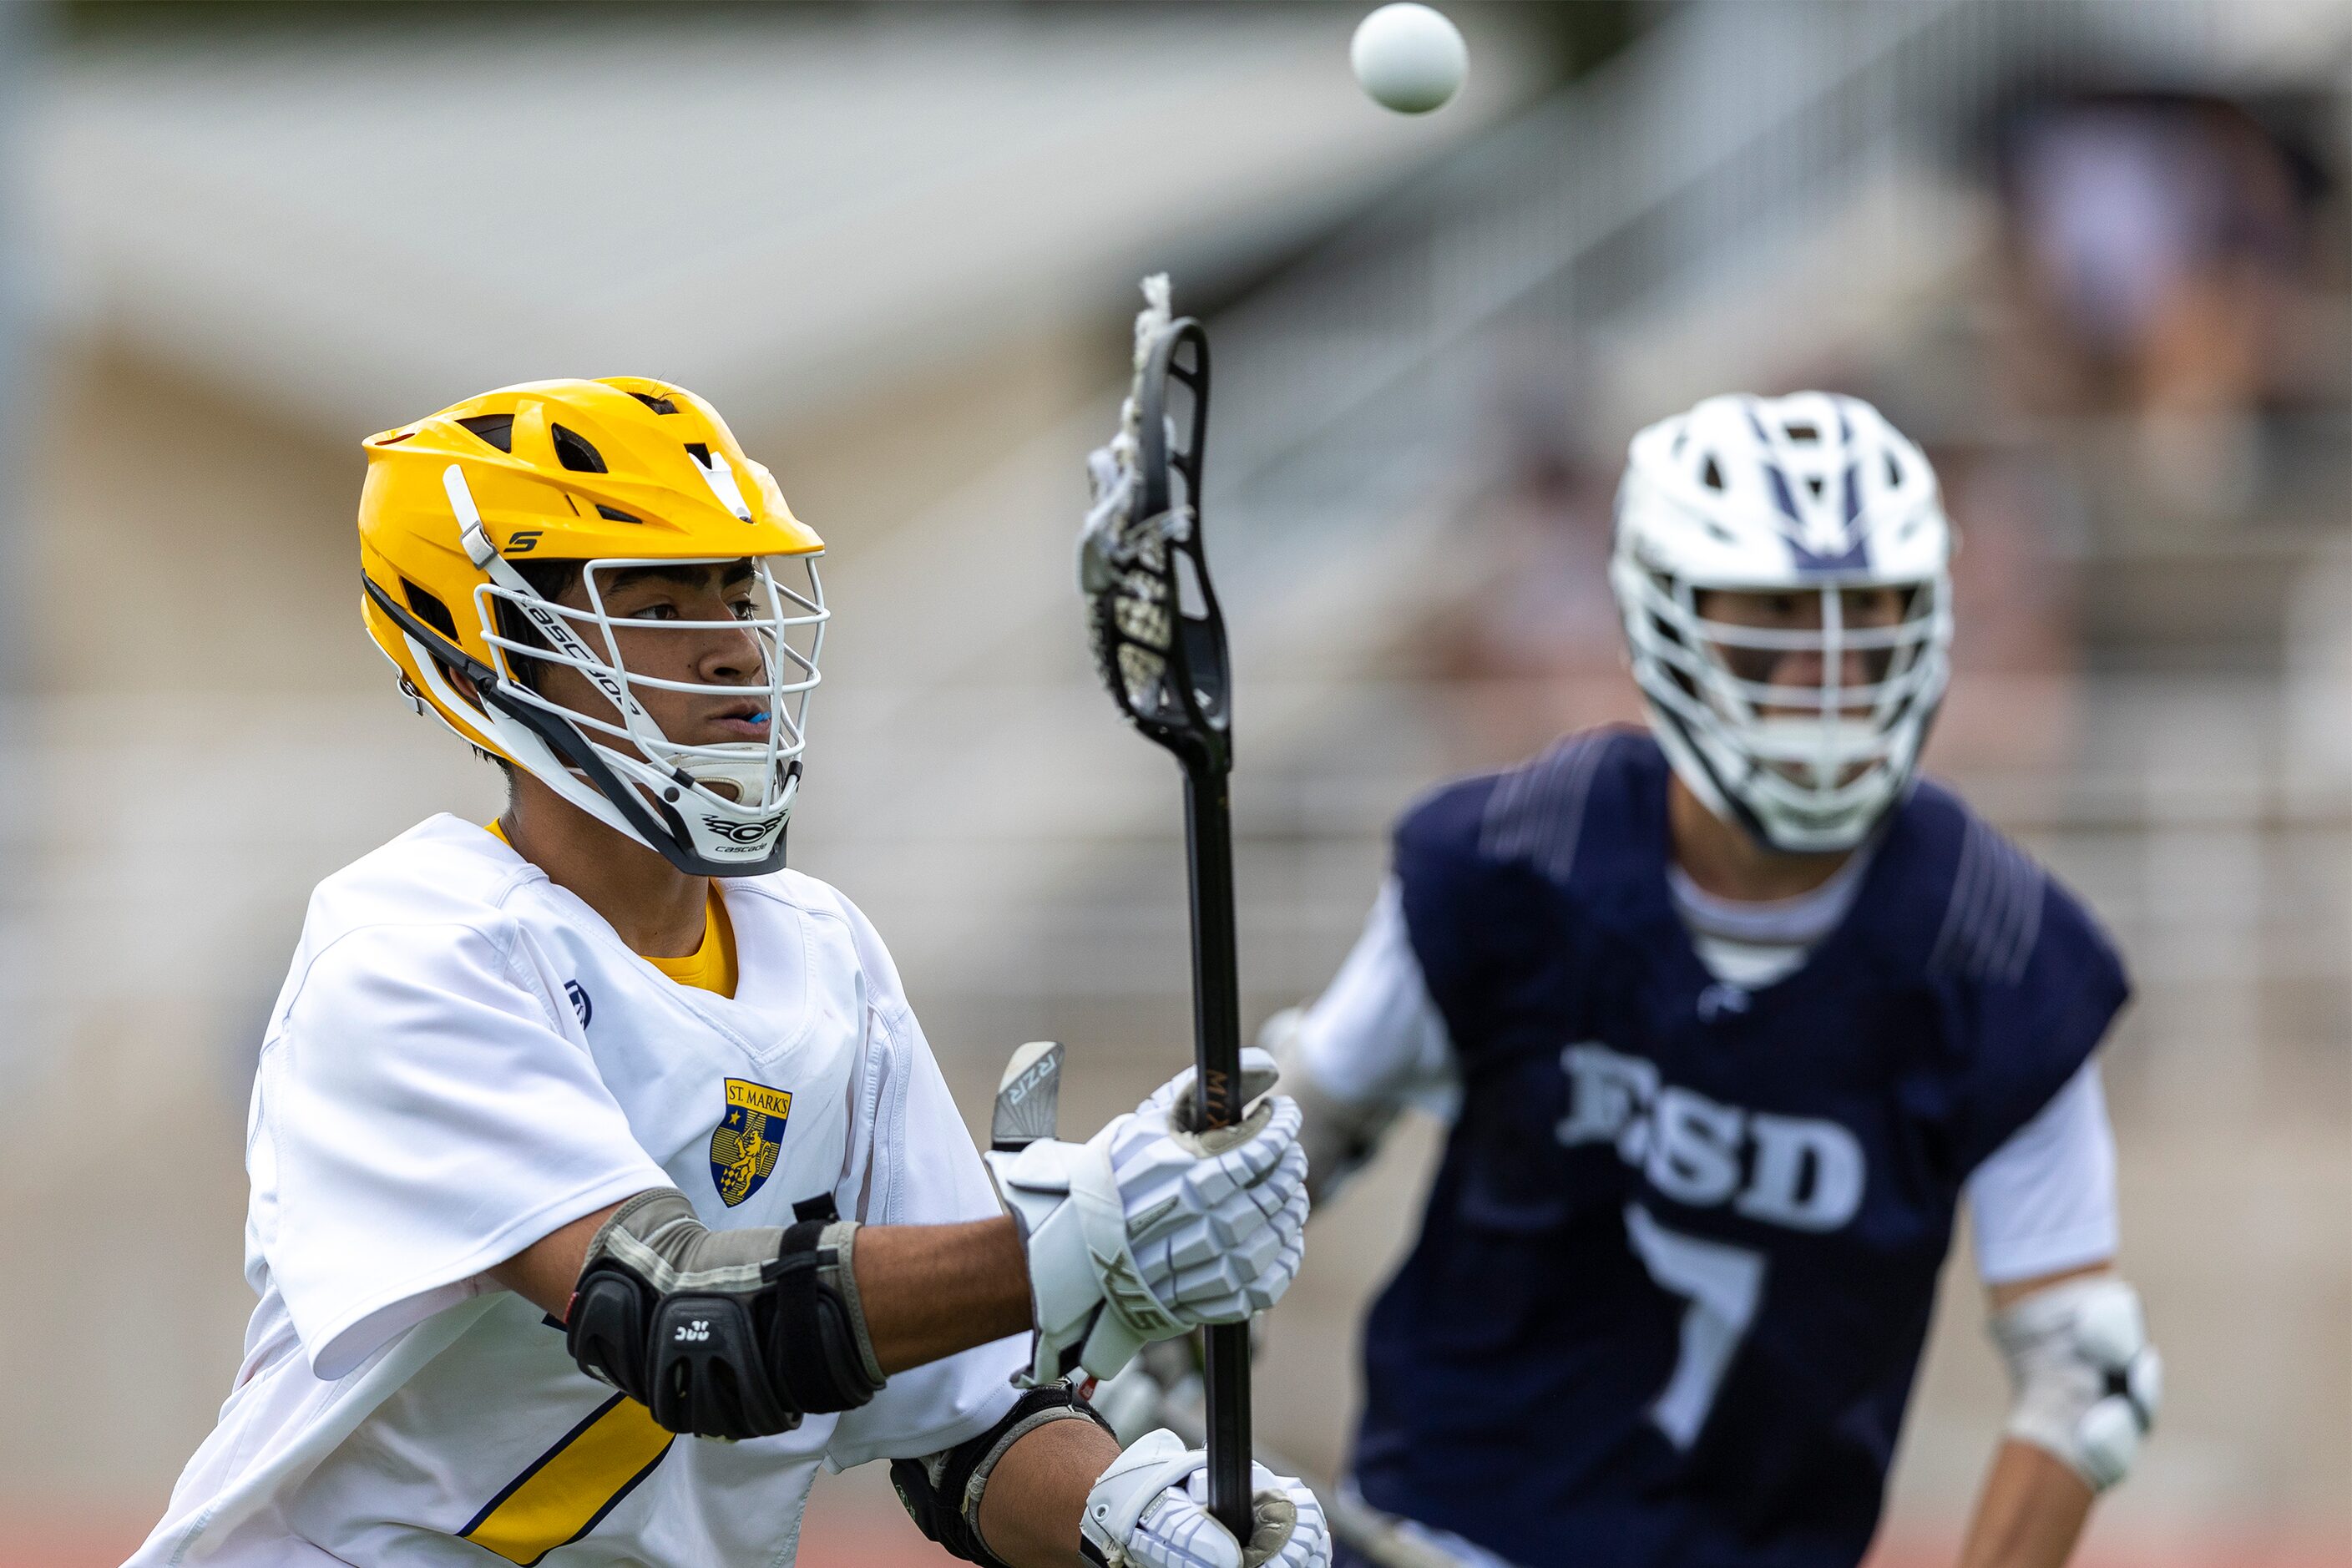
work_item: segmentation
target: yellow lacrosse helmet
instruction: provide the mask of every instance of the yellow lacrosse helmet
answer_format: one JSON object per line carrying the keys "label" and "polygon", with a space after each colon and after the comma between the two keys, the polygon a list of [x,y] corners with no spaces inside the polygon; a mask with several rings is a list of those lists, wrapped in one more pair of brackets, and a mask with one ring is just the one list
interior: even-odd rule
{"label": "yellow lacrosse helmet", "polygon": [[[365,624],[418,712],[433,711],[470,744],[538,777],[567,799],[694,875],[751,875],[780,867],[826,614],[814,563],[823,542],[791,513],[769,469],[748,458],[714,408],[688,391],[650,379],[621,378],[532,382],[488,393],[364,441],[369,466],[358,516]],[[709,624],[624,620],[605,614],[598,584],[607,572],[645,566],[748,561],[757,572],[752,615],[734,624],[757,639],[765,663],[754,685],[667,681],[627,669],[615,627],[689,629]],[[667,739],[636,699],[646,687],[749,697],[762,703],[767,740],[687,745]],[[578,668],[604,699],[593,713],[541,696],[532,674],[544,662]],[[574,575],[586,585],[587,608],[559,604],[550,584]]]}

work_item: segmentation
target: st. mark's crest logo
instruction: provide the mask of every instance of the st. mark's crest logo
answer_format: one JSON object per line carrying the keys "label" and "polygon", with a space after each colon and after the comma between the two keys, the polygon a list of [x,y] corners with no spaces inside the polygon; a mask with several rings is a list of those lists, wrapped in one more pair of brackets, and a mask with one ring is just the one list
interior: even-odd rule
{"label": "st. mark's crest logo", "polygon": [[791,1093],[731,1077],[725,1080],[727,1112],[712,1135],[709,1149],[710,1172],[719,1197],[730,1208],[740,1204],[761,1188],[774,1168],[792,1101]]}

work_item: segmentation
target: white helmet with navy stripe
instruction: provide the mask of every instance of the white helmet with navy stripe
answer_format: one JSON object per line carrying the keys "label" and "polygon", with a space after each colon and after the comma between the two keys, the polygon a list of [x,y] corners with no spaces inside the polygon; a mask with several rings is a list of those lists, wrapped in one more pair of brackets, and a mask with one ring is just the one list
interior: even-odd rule
{"label": "white helmet with navy stripe", "polygon": [[[1908,786],[1948,675],[1951,531],[1927,458],[1866,402],[1839,395],[1803,393],[1775,398],[1722,395],[1636,435],[1618,495],[1612,582],[1624,618],[1635,677],[1650,705],[1657,737],[1680,777],[1711,809],[1771,847],[1789,852],[1831,851],[1857,845]],[[1748,595],[1766,612],[1731,615],[1725,593]]]}

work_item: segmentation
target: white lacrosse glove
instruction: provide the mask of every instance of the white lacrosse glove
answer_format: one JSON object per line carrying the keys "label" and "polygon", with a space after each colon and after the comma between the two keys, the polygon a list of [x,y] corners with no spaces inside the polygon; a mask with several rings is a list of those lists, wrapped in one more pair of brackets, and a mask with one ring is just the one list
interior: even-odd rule
{"label": "white lacrosse glove", "polygon": [[[1001,1199],[1021,1226],[1027,1255],[1036,1331],[1028,1385],[1051,1381],[1079,1368],[1097,1377],[1112,1377],[1146,1342],[1174,1337],[1202,1324],[1240,1322],[1277,1301],[1300,1266],[1307,1206],[1305,1155],[1297,1143],[1300,1112],[1287,1097],[1266,1095],[1237,1126],[1200,1133],[1188,1130],[1193,1073],[1188,1069],[1083,1144],[1041,1139],[1016,1152],[984,1155]],[[1272,1058],[1252,1048],[1243,1053],[1244,1101],[1264,1095],[1276,1079]]]}
{"label": "white lacrosse glove", "polygon": [[1161,1428],[1131,1445],[1100,1475],[1089,1494],[1080,1526],[1086,1554],[1110,1568],[1326,1568],[1331,1558],[1330,1536],[1321,1506],[1306,1485],[1253,1464],[1254,1528],[1246,1547],[1207,1510],[1206,1454],[1186,1447],[1175,1434]]}

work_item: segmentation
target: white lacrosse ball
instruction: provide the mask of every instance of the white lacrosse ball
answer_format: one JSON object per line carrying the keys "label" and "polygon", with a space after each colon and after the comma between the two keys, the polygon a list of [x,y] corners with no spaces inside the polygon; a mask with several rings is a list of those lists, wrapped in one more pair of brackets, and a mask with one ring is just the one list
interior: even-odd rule
{"label": "white lacrosse ball", "polygon": [[1402,114],[1422,114],[1439,109],[1457,93],[1465,79],[1468,61],[1465,41],[1454,25],[1438,11],[1422,4],[1398,3],[1382,5],[1367,16],[1354,32],[1349,51],[1352,68],[1365,92],[1381,105]]}

